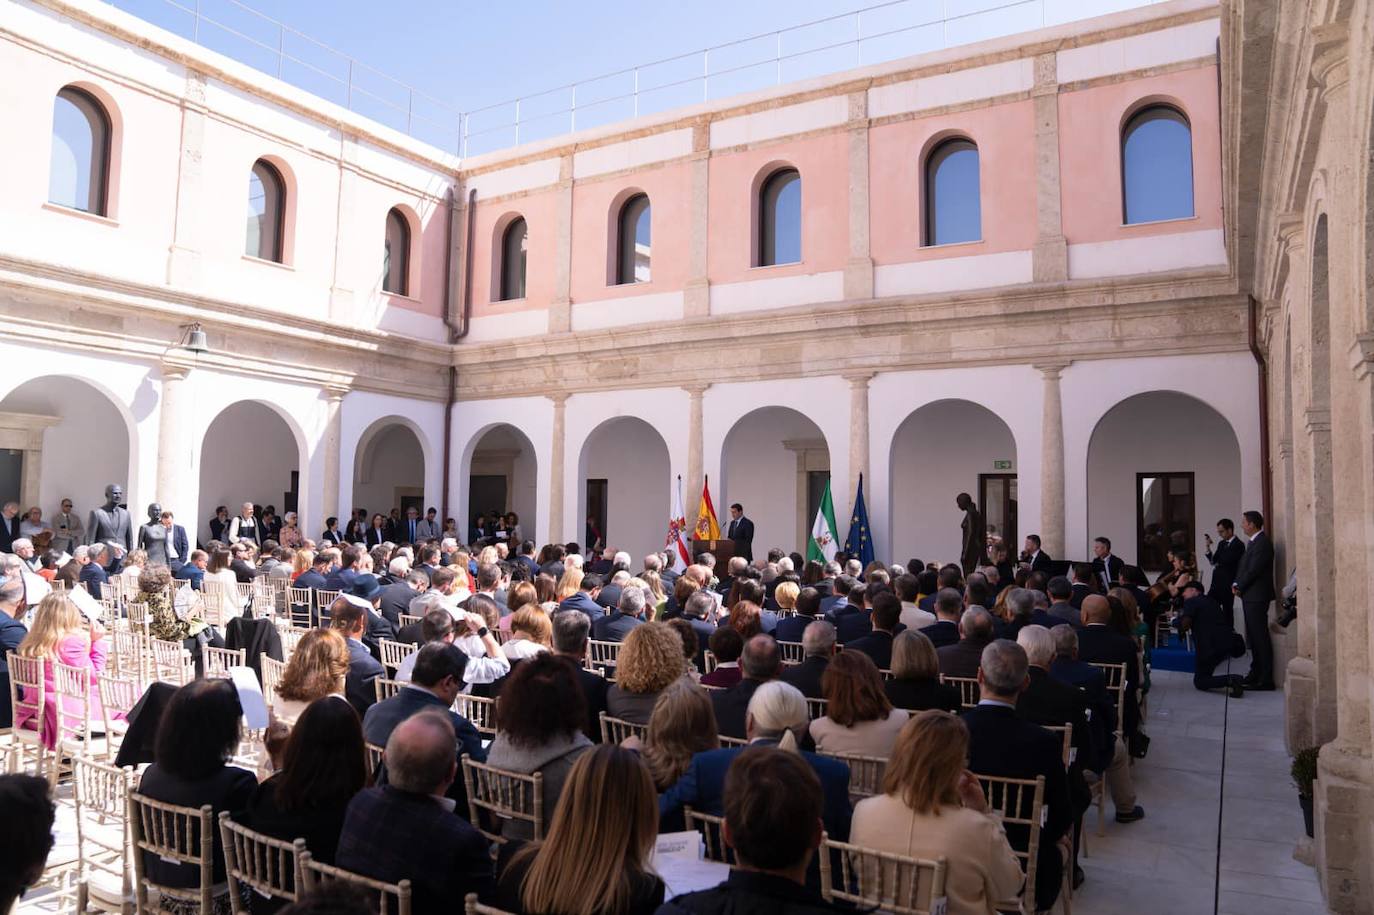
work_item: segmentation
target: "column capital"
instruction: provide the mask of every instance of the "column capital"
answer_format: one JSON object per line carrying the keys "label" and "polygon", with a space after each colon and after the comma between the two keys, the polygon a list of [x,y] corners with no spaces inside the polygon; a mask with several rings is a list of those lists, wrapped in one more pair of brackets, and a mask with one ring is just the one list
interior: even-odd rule
{"label": "column capital", "polygon": [[1031,367],[1040,372],[1046,381],[1055,380],[1059,379],[1063,370],[1072,364],[1072,360],[1065,360],[1061,361],[1048,361],[1033,363]]}
{"label": "column capital", "polygon": [[328,384],[323,386],[323,390],[327,398],[333,405],[341,402],[351,389],[348,386]]}
{"label": "column capital", "polygon": [[551,401],[555,410],[563,410],[570,395],[567,391],[559,391],[543,395]]}
{"label": "column capital", "polygon": [[163,358],[160,365],[160,370],[164,383],[174,381],[183,381],[194,367],[194,363],[177,358],[168,356]]}
{"label": "column capital", "polygon": [[877,373],[873,371],[854,371],[842,373],[841,377],[847,381],[852,389],[857,389],[866,388]]}
{"label": "column capital", "polygon": [[681,389],[688,393],[693,398],[700,398],[712,386],[713,382],[693,382],[680,385]]}

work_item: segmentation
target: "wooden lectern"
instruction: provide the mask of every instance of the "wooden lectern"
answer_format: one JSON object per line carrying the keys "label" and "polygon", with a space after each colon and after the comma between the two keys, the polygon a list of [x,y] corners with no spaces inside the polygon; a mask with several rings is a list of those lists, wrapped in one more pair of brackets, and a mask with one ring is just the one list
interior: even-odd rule
{"label": "wooden lectern", "polygon": [[705,540],[693,539],[691,546],[693,563],[697,556],[704,552],[709,552],[716,558],[716,566],[722,575],[729,561],[734,555],[734,541],[729,539]]}

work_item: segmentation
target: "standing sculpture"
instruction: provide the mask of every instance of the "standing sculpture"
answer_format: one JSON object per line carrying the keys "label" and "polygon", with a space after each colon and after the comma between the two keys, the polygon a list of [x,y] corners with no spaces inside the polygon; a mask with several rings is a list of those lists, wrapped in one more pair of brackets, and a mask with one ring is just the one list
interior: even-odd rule
{"label": "standing sculpture", "polygon": [[133,530],[129,513],[120,503],[124,495],[122,487],[117,484],[109,484],[105,489],[105,504],[92,510],[87,527],[86,543],[113,542],[123,545],[126,551],[133,548]]}
{"label": "standing sculpture", "polygon": [[968,493],[961,493],[957,496],[956,504],[964,513],[964,518],[961,524],[962,537],[961,554],[961,567],[966,575],[976,570],[979,566],[987,564],[986,537],[986,529],[983,516]]}

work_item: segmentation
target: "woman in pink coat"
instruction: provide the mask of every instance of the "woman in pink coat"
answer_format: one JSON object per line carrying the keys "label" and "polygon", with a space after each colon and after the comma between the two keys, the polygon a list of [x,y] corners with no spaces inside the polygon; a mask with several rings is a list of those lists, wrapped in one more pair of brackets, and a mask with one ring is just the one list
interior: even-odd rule
{"label": "woman in pink coat", "polygon": [[[89,670],[90,696],[90,720],[94,730],[96,723],[103,721],[97,687],[97,677],[104,670],[109,650],[109,643],[99,622],[87,622],[75,604],[63,594],[54,593],[47,596],[38,605],[33,625],[16,652],[22,657],[44,659],[45,703],[42,727],[43,745],[51,750],[55,745],[57,733],[57,705],[54,661]],[[18,709],[13,726],[30,730],[38,729],[35,712],[29,708]],[[68,699],[65,709],[66,714],[81,715],[80,702]],[[25,699],[31,699],[26,690]]]}

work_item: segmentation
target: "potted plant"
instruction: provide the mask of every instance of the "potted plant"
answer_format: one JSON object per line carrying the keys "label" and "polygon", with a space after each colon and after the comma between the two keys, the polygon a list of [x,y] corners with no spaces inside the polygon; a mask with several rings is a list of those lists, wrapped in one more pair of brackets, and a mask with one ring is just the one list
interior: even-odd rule
{"label": "potted plant", "polygon": [[1314,833],[1313,818],[1313,807],[1314,785],[1317,775],[1317,766],[1319,747],[1309,747],[1301,750],[1294,757],[1291,766],[1291,778],[1298,791],[1299,801],[1303,814],[1306,833],[1310,839]]}

